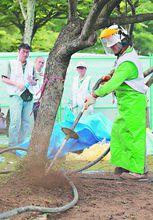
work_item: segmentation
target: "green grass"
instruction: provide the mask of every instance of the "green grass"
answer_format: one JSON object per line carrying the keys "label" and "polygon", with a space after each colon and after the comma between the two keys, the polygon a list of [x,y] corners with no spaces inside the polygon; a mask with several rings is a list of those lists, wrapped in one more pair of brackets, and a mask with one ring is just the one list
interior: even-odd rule
{"label": "green grass", "polygon": [[[75,160],[71,161],[64,161],[62,164],[62,166],[66,169],[72,170],[76,170],[81,168],[88,164],[90,162],[88,161],[82,161]],[[93,166],[88,169],[89,170],[93,170],[98,171],[96,170],[112,171],[114,169],[112,165],[108,162],[110,161],[100,161],[100,162]]]}
{"label": "green grass", "polygon": [[147,157],[147,164],[148,170],[153,172],[153,155],[151,155]]}
{"label": "green grass", "polygon": [[[16,164],[17,166],[18,161],[22,160],[21,159],[15,155],[16,154],[6,152],[6,153],[0,155],[4,157],[5,157],[5,161],[4,162],[0,162],[0,171],[7,170],[15,170],[16,168]],[[8,147],[7,145],[0,145],[0,149],[2,149]]]}
{"label": "green grass", "polygon": [[[109,163],[111,162],[107,161],[103,160],[104,161],[101,161],[95,165],[88,169],[89,170],[101,170],[108,171],[110,172],[114,170],[114,167]],[[84,162],[86,161],[67,161],[66,163],[65,161],[63,166],[68,169],[72,170],[81,168],[82,167],[88,163],[89,163],[88,161]],[[147,157],[147,167],[148,171],[149,171],[153,172],[153,155],[151,155]]]}
{"label": "green grass", "polygon": [[[22,159],[21,159],[14,154],[10,153],[5,153],[1,155],[5,157],[5,161],[1,163],[0,164],[0,171],[4,170],[15,170],[19,162],[21,162]],[[88,163],[90,162],[86,161],[80,161],[76,160],[70,161],[65,160],[65,158],[64,158],[59,162],[59,166],[61,165],[63,168],[71,170],[75,170],[81,168],[87,164]],[[109,171],[113,171],[114,167],[111,165],[109,161],[103,160],[98,163],[87,170],[100,170]],[[147,159],[147,164],[148,170],[153,172],[153,156],[148,156]],[[0,148],[8,147],[6,145],[0,145]]]}

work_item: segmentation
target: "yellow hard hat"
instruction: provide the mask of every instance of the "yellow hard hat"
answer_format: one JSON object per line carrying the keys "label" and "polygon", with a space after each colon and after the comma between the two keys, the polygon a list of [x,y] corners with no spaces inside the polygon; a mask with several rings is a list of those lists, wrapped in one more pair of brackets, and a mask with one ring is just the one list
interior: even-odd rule
{"label": "yellow hard hat", "polygon": [[117,33],[118,33],[119,30],[114,28],[113,29],[109,28],[103,30],[102,31],[99,38],[107,38]]}

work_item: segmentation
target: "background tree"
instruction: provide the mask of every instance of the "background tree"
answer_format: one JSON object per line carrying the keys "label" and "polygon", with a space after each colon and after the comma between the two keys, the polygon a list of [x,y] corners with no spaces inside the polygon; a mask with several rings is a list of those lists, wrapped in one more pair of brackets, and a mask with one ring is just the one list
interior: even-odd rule
{"label": "background tree", "polygon": [[25,8],[22,0],[18,0],[20,7],[24,20],[25,25],[24,25],[23,42],[28,44],[31,45],[32,38],[34,26],[34,22],[35,8],[36,0],[27,0],[26,10]]}
{"label": "background tree", "polygon": [[[32,35],[32,47],[33,51],[48,51],[48,44],[49,48],[53,48],[55,42],[59,33],[64,25],[66,25],[68,14],[67,15],[68,6],[65,0],[54,1],[56,0],[49,1],[45,0],[37,0],[35,5],[34,24]],[[1,0],[0,3],[0,51],[16,51],[17,46],[21,41],[23,37],[24,33],[25,23],[19,4],[19,0]],[[131,33],[133,33],[133,37],[135,40],[135,47],[139,52],[141,54],[145,55],[153,53],[153,48],[149,46],[153,43],[153,37],[152,39],[153,30],[152,21],[147,21],[142,23],[136,24],[134,26],[134,31],[132,32],[133,28],[131,27]],[[153,8],[152,0],[124,0],[118,5],[114,9],[111,16],[124,16],[134,14],[134,9],[136,13],[149,13]],[[77,13],[80,19],[82,20],[86,19],[93,2],[92,0],[80,0],[77,9]],[[93,46],[79,52],[94,53],[101,53],[103,52],[100,41],[97,41]],[[22,0],[26,12],[27,6],[27,0]],[[134,25],[127,24],[126,29]]]}
{"label": "background tree", "polygon": [[63,0],[56,1],[54,0],[50,1],[44,0],[15,0],[17,1],[11,0],[9,1],[5,0],[1,0],[0,5],[0,13],[1,17],[0,20],[1,22],[0,27],[5,27],[7,28],[13,25],[18,28],[20,32],[23,37],[23,41],[26,42],[31,43],[35,34],[39,28],[40,28],[44,25],[50,20],[54,18],[58,18],[61,19],[66,18],[67,5],[65,1]]}
{"label": "background tree", "polygon": [[46,71],[46,75],[48,78],[48,83],[42,99],[41,105],[36,123],[36,129],[33,130],[31,145],[34,151],[38,153],[38,149],[46,153],[49,143],[51,134],[56,116],[57,111],[60,103],[63,91],[67,68],[70,61],[71,55],[83,49],[94,45],[97,39],[96,31],[102,28],[104,28],[112,24],[116,23],[120,25],[124,25],[131,24],[153,19],[153,13],[140,14],[120,16],[121,15],[112,15],[114,9],[124,2],[121,0],[95,0],[93,1],[88,14],[85,18],[81,19],[78,13],[79,1],[75,0],[69,0],[68,3],[69,7],[69,11],[67,23],[63,28],[60,33],[53,48],[50,52],[47,62]]}
{"label": "background tree", "polygon": [[[146,22],[136,24],[134,30],[134,34],[135,46],[140,54],[146,55],[153,54],[153,47],[151,46],[153,43],[153,20],[149,20],[151,21],[144,21]],[[137,13],[148,13],[152,10],[153,4],[153,0],[146,1],[142,0],[141,0],[136,10]]]}

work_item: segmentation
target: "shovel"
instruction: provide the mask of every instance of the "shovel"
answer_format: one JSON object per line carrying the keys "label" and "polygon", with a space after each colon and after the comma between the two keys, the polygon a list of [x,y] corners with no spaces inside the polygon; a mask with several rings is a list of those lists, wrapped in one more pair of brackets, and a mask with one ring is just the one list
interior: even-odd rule
{"label": "shovel", "polygon": [[59,149],[55,155],[55,156],[49,166],[46,171],[46,173],[48,173],[50,169],[54,164],[61,152],[65,146],[66,142],[71,138],[78,139],[78,135],[74,130],[76,126],[78,123],[78,122],[82,116],[85,110],[84,106],[83,108],[78,115],[73,124],[71,128],[64,128],[63,126],[62,130],[66,136],[63,141]]}
{"label": "shovel", "polygon": [[[47,175],[50,169],[54,164],[61,152],[65,146],[66,142],[71,138],[78,139],[78,135],[74,130],[79,121],[83,114],[85,110],[85,106],[84,106],[78,115],[73,124],[71,128],[62,128],[62,130],[66,136],[63,141],[59,149],[55,155],[52,161],[46,170],[46,173]],[[101,79],[99,79],[96,83],[93,88],[93,90],[96,90],[103,81],[102,77]]]}

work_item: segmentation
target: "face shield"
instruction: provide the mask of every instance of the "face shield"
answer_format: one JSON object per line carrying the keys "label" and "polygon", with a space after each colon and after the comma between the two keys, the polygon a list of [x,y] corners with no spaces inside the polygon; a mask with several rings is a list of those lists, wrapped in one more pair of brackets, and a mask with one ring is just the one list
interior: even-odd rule
{"label": "face shield", "polygon": [[106,54],[109,55],[113,55],[114,54],[112,49],[108,47],[107,46],[107,42],[106,38],[102,38],[101,41],[103,47]]}
{"label": "face shield", "polygon": [[120,35],[119,34],[115,34],[111,36],[106,38],[101,38],[101,41],[106,54],[110,55],[114,54],[114,51],[110,48],[113,46],[118,43],[121,43]]}

